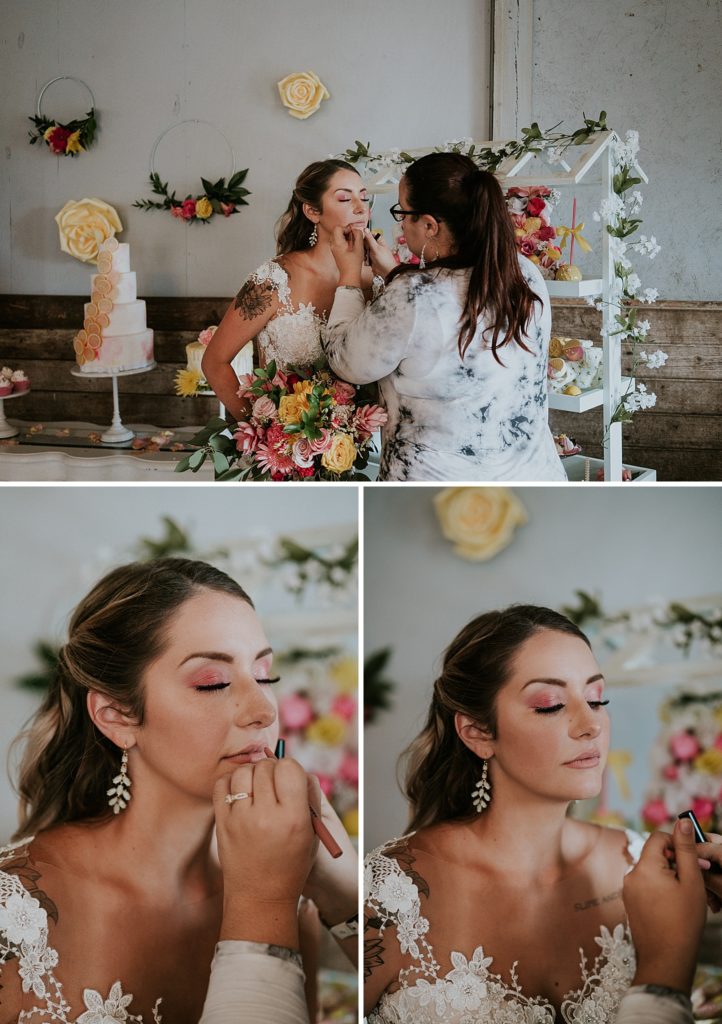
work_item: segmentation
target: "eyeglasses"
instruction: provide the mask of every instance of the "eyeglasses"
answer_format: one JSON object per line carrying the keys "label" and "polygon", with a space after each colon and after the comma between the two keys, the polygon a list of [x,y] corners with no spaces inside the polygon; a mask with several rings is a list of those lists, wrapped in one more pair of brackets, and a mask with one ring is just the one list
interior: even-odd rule
{"label": "eyeglasses", "polygon": [[[423,212],[414,210],[403,210],[398,203],[390,207],[390,213],[394,220],[399,223],[403,221],[404,217],[408,215],[414,215],[421,216]],[[441,223],[443,219],[431,214],[437,222]]]}

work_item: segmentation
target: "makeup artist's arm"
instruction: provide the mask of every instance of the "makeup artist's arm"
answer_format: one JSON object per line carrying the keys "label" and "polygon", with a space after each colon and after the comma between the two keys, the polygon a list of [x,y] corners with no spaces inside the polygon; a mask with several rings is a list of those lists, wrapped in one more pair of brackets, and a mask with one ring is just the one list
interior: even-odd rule
{"label": "makeup artist's arm", "polygon": [[708,842],[697,845],[698,856],[707,859],[718,871],[712,871],[708,870],[703,872],[704,881],[708,894],[708,902],[712,911],[717,914],[722,908],[722,836],[711,833],[707,833]]}
{"label": "makeup artist's arm", "polygon": [[[320,806],[321,818],[343,851],[341,857],[333,858],[323,846],[319,844],[314,863],[303,891],[303,895],[313,900],[326,927],[331,928],[353,919],[358,914],[358,859],[356,851],[341,821],[320,788],[318,781],[314,776],[310,776],[310,784],[313,788],[316,806]],[[355,967],[358,960],[358,936],[354,935],[342,940],[332,932],[337,942]]]}
{"label": "makeup artist's arm", "polygon": [[[219,853],[224,880],[224,911],[219,943],[214,957],[208,991],[200,1024],[308,1024],[303,974],[298,953],[298,901],[315,857],[317,843],[308,812],[309,788],[306,774],[297,762],[268,760],[241,766],[216,784],[214,797]],[[227,804],[226,795],[242,792],[253,796]]]}

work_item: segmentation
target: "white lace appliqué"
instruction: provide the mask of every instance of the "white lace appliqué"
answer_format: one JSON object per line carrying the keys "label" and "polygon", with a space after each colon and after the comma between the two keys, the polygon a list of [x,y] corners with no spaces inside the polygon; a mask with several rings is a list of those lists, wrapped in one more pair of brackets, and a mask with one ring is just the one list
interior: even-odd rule
{"label": "white lace appliqu\u00e9", "polygon": [[257,341],[266,364],[272,360],[276,362],[277,368],[284,369],[289,365],[310,366],[325,359],[321,345],[321,331],[326,319],[317,313],[313,304],[301,304],[294,310],[291,299],[288,275],[281,265],[273,260],[269,260],[250,276],[257,285],[269,281],[279,297],[280,307],[279,311],[258,334]]}
{"label": "white lace appliqu\u00e9", "polygon": [[[19,1013],[18,1024],[36,1019],[64,1024],[143,1024],[143,1016],[131,1014],[128,1010],[134,995],[123,993],[120,980],[113,983],[106,999],[95,989],[84,989],[83,998],[86,1009],[79,1017],[75,1017],[62,992],[62,985],[54,972],[59,962],[57,951],[48,945],[48,926],[47,913],[38,900],[27,892],[19,878],[2,870],[2,866],[16,859],[30,843],[30,838],[0,849],[0,975],[4,964],[13,959],[17,960],[23,993],[32,993],[38,1002],[36,1006]],[[159,1010],[161,999],[157,999],[151,1014],[155,1024],[163,1024]]]}
{"label": "white lace appliqu\u00e9", "polygon": [[[481,1020],[502,1024],[554,1024],[556,1017],[554,1007],[541,997],[527,997],[521,989],[514,963],[508,982],[491,970],[494,959],[477,946],[470,958],[456,950],[450,954],[452,969],[443,975],[428,939],[429,921],[421,913],[419,886],[401,867],[395,858],[401,848],[397,839],[368,856],[365,872],[366,898],[373,924],[381,936],[388,926],[395,927],[401,952],[410,956],[414,963],[399,972],[398,989],[384,993],[368,1018],[368,1024],[476,1024]],[[566,994],[561,1004],[561,1019],[567,1024],[605,1024],[614,1020],[620,1001],[631,983],[636,968],[634,951],[629,930],[621,923],[611,932],[603,925],[595,941],[600,950],[591,966],[580,950],[580,988]],[[628,831],[628,855],[636,863],[645,838]]]}

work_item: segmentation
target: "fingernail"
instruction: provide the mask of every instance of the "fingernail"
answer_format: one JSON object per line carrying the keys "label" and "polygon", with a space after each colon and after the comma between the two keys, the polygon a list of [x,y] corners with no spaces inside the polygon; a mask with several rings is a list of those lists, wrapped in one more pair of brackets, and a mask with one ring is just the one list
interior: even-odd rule
{"label": "fingernail", "polygon": [[679,819],[678,824],[681,833],[685,835],[691,835],[693,830],[692,823],[689,819],[685,818],[683,819]]}
{"label": "fingernail", "polygon": [[711,861],[704,858],[698,858],[698,863],[701,869],[705,870],[709,870],[711,867]]}

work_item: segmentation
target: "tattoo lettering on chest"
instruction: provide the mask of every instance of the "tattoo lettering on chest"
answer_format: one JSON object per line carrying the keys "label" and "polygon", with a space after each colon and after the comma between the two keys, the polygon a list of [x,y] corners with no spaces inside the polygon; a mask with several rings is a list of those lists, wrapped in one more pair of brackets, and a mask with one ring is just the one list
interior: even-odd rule
{"label": "tattoo lettering on chest", "polygon": [[249,279],[242,287],[235,298],[234,309],[239,310],[244,320],[252,320],[265,312],[270,308],[273,298],[273,286],[271,282],[265,282],[259,283]]}
{"label": "tattoo lettering on chest", "polygon": [[594,898],[581,902],[575,902],[574,907],[575,911],[581,911],[602,905],[622,898],[622,890],[620,889],[600,897]]}

